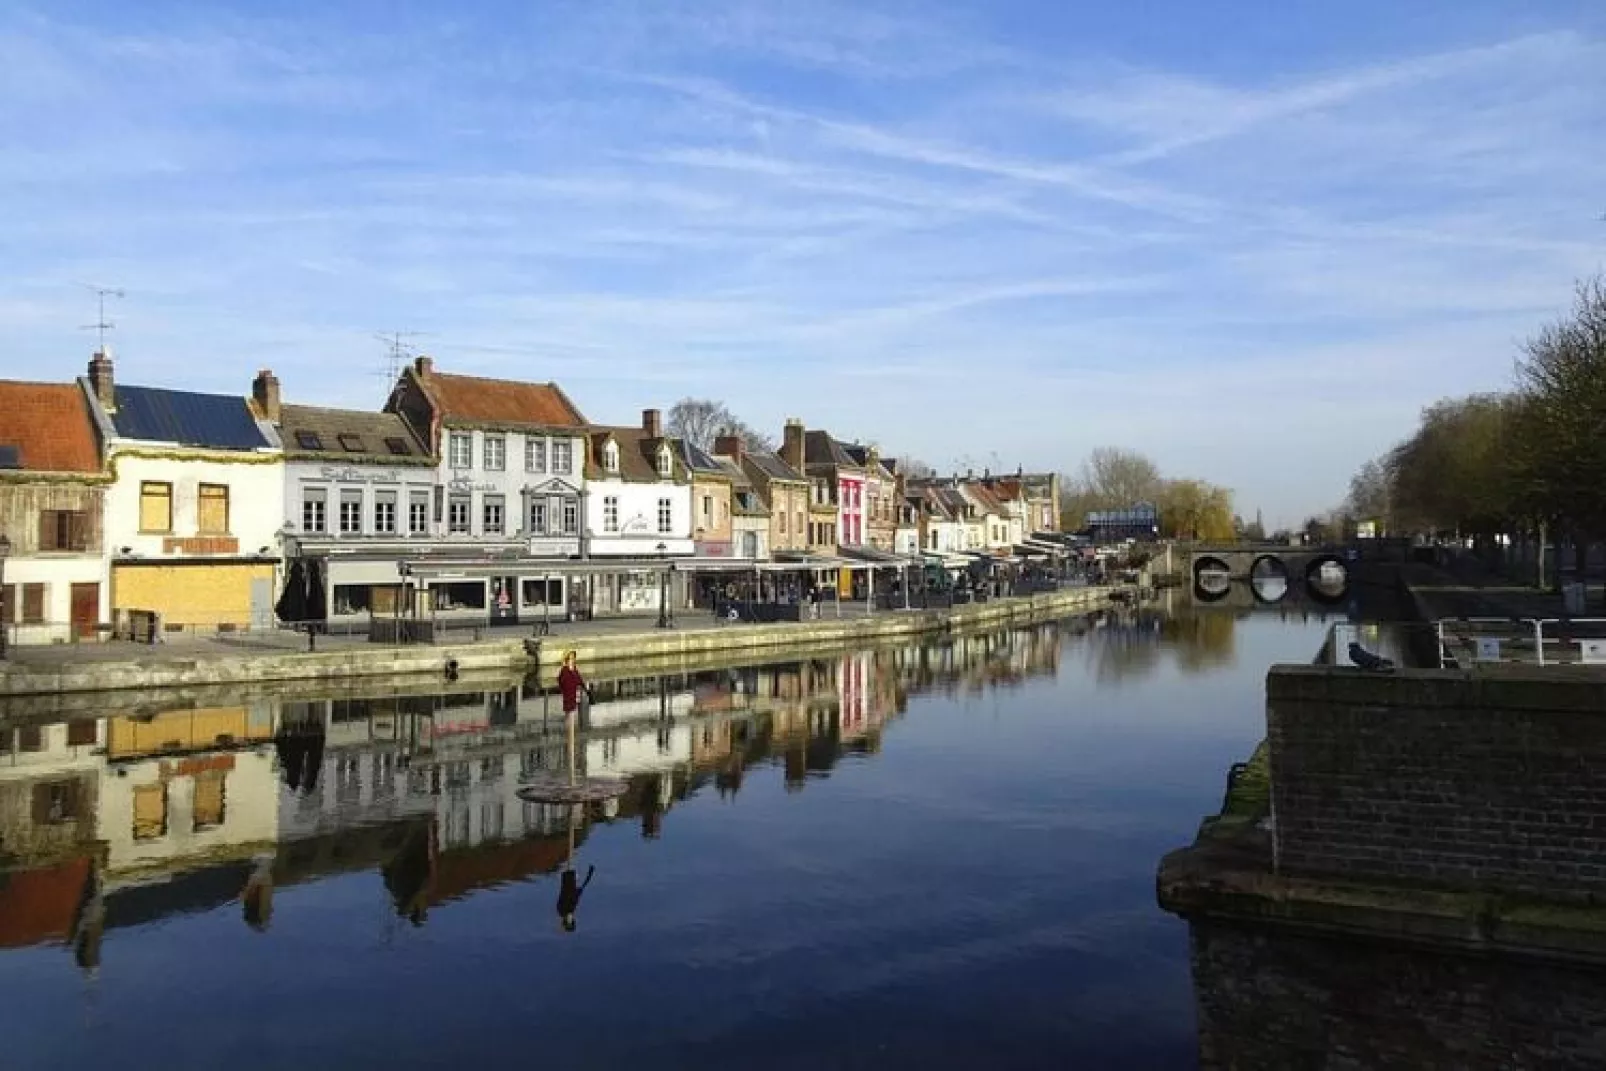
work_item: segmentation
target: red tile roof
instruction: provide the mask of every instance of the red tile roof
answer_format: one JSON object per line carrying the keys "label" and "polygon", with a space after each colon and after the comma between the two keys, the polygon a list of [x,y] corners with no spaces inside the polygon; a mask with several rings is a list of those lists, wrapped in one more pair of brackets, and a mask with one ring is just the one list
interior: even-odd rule
{"label": "red tile roof", "polygon": [[0,380],[0,446],[16,446],[22,470],[48,472],[99,472],[102,468],[99,449],[82,388],[76,384],[51,384]]}
{"label": "red tile roof", "polygon": [[420,378],[446,420],[491,425],[500,427],[581,428],[588,422],[556,384],[491,379],[435,372],[431,370]]}

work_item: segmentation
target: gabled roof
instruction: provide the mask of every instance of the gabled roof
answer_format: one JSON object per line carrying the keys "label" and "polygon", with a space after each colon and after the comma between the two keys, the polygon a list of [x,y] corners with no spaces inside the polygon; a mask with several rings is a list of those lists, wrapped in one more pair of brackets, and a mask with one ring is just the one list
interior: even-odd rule
{"label": "gabled roof", "polygon": [[441,373],[431,370],[421,375],[409,369],[422,385],[446,423],[498,428],[583,429],[588,422],[556,384],[494,379]]}
{"label": "gabled roof", "polygon": [[337,462],[432,466],[435,460],[413,434],[408,424],[398,414],[337,409],[285,404],[281,408],[279,424],[286,459]]}
{"label": "gabled roof", "polygon": [[861,468],[863,463],[854,459],[847,446],[836,440],[827,431],[812,430],[805,432],[805,445],[804,456],[806,465],[821,465],[848,468]]}
{"label": "gabled roof", "polygon": [[808,478],[794,469],[777,454],[765,452],[743,453],[744,466],[750,463],[754,469],[766,479],[797,483],[808,483]]}
{"label": "gabled roof", "polygon": [[[684,461],[678,457],[671,439],[650,437],[641,427],[600,427],[591,429],[587,437],[587,451],[585,474],[588,480],[620,479],[629,482],[662,482],[657,469],[657,449],[660,443],[669,445],[675,482],[685,482],[688,474]],[[619,445],[620,465],[618,473],[607,472],[603,464],[604,446],[610,439]]]}
{"label": "gabled roof", "polygon": [[715,456],[689,440],[681,439],[670,440],[676,449],[679,460],[693,476],[729,478],[730,473]]}
{"label": "gabled roof", "polygon": [[249,451],[273,446],[258,423],[245,398],[240,396],[207,394],[158,388],[116,385],[114,389],[115,412],[108,415],[119,438],[169,443],[223,450]]}
{"label": "gabled roof", "polygon": [[47,472],[98,472],[102,468],[99,450],[88,410],[87,399],[80,385],[0,381],[0,469]]}

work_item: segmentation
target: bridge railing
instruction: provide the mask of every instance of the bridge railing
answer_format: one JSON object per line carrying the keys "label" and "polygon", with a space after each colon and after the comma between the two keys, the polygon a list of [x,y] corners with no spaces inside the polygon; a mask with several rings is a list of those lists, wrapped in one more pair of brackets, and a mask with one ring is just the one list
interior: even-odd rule
{"label": "bridge railing", "polygon": [[1498,664],[1503,663],[1545,665],[1577,664],[1606,666],[1606,617],[1516,618],[1493,617],[1442,618],[1435,623],[1440,668],[1447,668],[1469,664]]}

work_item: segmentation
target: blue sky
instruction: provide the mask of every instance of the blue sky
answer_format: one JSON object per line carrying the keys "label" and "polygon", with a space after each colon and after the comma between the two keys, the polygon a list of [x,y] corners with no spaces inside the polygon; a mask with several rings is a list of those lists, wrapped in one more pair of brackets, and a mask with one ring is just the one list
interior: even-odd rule
{"label": "blue sky", "polygon": [[1574,280],[1606,261],[1606,11],[1596,3],[1152,3],[659,0],[453,4],[175,4],[11,3],[0,9],[1,375],[55,380],[79,374],[92,346],[90,282],[125,287],[113,343],[122,380],[243,393],[256,367],[275,368],[290,400],[372,408],[383,400],[381,330],[414,330],[445,371],[559,380],[592,420],[615,423],[688,394],[717,397],[772,434],[788,415],[937,465],[1073,469],[1097,445],[1140,448],[1171,474],[1203,476],[1234,488],[1241,511],[1287,522],[1337,501],[1353,468],[1407,432],[1421,406],[1443,395],[1506,384],[1519,341],[1567,306]]}

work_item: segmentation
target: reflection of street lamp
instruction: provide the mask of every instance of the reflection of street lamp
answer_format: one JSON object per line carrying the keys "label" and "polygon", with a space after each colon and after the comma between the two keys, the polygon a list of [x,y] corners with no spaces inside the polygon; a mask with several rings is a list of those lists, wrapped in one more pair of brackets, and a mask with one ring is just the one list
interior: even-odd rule
{"label": "reflection of street lamp", "polygon": [[660,577],[660,606],[657,627],[662,628],[672,627],[669,615],[668,578],[667,555],[667,545],[661,541],[656,547],[661,562]]}
{"label": "reflection of street lamp", "polygon": [[[15,616],[14,600],[7,602],[4,598],[5,585],[4,580],[4,566],[12,547],[10,539],[5,534],[0,534],[0,602],[4,602],[9,612],[8,616]],[[7,648],[7,627],[10,622],[0,617],[0,660],[5,660]]]}

